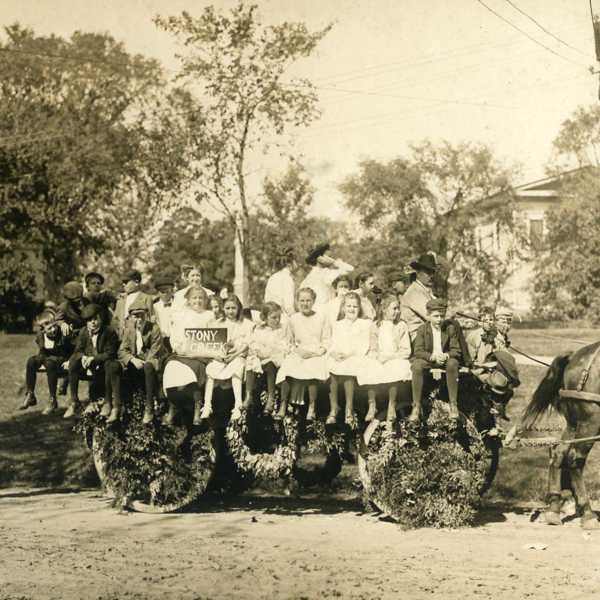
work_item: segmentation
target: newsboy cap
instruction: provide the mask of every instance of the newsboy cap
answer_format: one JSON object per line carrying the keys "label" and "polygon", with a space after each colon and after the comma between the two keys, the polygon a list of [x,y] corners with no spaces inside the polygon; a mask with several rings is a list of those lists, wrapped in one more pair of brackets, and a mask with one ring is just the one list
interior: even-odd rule
{"label": "newsboy cap", "polygon": [[120,278],[123,283],[127,283],[128,281],[135,280],[133,281],[141,282],[141,275],[139,271],[135,270],[130,270],[123,274],[124,275]]}
{"label": "newsboy cap", "polygon": [[440,298],[433,298],[427,302],[426,307],[429,314],[435,311],[440,311],[445,312],[447,309],[447,300]]}

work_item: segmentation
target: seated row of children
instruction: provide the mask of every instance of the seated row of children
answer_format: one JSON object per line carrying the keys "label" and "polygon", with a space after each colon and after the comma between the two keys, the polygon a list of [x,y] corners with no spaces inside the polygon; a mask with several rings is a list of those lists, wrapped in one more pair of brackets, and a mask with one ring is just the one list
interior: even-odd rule
{"label": "seated row of children", "polygon": [[[65,286],[65,301],[56,312],[47,309],[39,318],[38,354],[29,359],[26,370],[27,393],[22,408],[36,404],[35,391],[36,374],[42,366],[47,370],[50,399],[45,415],[57,409],[56,393],[59,375],[66,370],[69,387],[69,406],[64,418],[70,418],[80,407],[78,391],[80,379],[87,378],[105,389],[103,411],[109,423],[119,420],[121,412],[121,379],[123,375],[143,382],[146,394],[145,424],[153,420],[154,401],[164,369],[171,363],[187,365],[194,373],[195,423],[209,417],[212,411],[212,396],[215,385],[232,385],[235,401],[233,417],[239,417],[243,405],[252,402],[257,375],[264,374],[267,385],[266,412],[274,411],[276,385],[280,386],[281,404],[274,418],[283,419],[289,402],[301,403],[307,389],[309,400],[307,419],[314,419],[318,383],[330,380],[330,410],[326,422],[335,423],[339,412],[338,395],[342,387],[346,398],[345,421],[354,420],[354,394],[357,385],[366,386],[369,403],[367,421],[375,417],[377,390],[384,388],[388,398],[388,420],[395,420],[399,381],[411,381],[414,400],[410,420],[419,421],[424,379],[432,366],[441,366],[446,370],[452,416],[457,414],[458,372],[461,350],[457,332],[452,325],[441,327],[446,308],[444,300],[432,299],[427,304],[428,322],[423,324],[412,341],[406,323],[400,319],[400,302],[394,293],[385,294],[381,300],[374,320],[364,318],[364,294],[349,291],[350,281],[346,274],[332,284],[337,296],[322,310],[314,310],[315,291],[308,287],[301,288],[296,295],[297,312],[289,316],[275,302],[265,302],[256,323],[246,318],[239,299],[228,290],[225,301],[201,285],[201,277],[192,270],[188,276],[188,286],[174,294],[173,280],[157,280],[158,300],[138,290],[142,276],[135,270],[122,276],[126,295],[116,300],[101,290],[103,277],[95,272],[86,275],[86,287],[93,290],[86,299],[79,283],[71,282]],[[223,353],[190,354],[186,330],[203,327],[227,328],[228,343]],[[165,424],[173,423],[176,406],[170,402]],[[368,317],[373,317],[374,309],[369,301]]]}

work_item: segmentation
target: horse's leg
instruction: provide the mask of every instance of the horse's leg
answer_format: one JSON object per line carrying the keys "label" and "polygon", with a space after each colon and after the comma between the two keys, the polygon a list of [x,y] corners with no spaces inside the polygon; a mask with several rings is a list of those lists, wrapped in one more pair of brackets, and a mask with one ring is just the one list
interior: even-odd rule
{"label": "horse's leg", "polygon": [[[566,459],[569,449],[569,445],[560,445],[550,448],[550,455],[548,477],[548,486],[547,497],[548,505],[544,515],[546,523],[550,525],[561,525],[560,510],[562,501],[561,490],[561,475],[563,467],[567,468],[567,463]],[[572,439],[574,431],[571,427],[567,426],[561,437],[563,439]]]}
{"label": "horse's leg", "polygon": [[[600,524],[591,506],[583,475],[587,457],[594,444],[593,441],[573,445],[568,456],[568,461],[571,472],[571,479],[578,508],[581,510],[582,514],[581,524],[584,529],[595,529],[600,528]],[[598,434],[598,422],[587,422],[579,424],[576,433],[576,438],[592,437]]]}

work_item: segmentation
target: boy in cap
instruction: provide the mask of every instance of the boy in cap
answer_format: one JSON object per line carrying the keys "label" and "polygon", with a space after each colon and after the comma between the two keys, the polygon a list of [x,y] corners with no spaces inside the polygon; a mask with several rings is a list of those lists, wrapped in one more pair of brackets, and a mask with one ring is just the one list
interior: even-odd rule
{"label": "boy in cap", "polygon": [[[133,307],[129,309],[129,317],[118,352],[118,378],[124,372],[139,382],[143,382],[145,386],[146,399],[143,420],[143,424],[150,424],[154,416],[154,397],[158,387],[158,364],[164,353],[163,340],[159,326],[148,321],[148,310],[144,307]],[[114,391],[115,406],[120,408],[120,388],[115,386]],[[103,411],[104,416],[108,416],[113,406],[104,406]]]}
{"label": "boy in cap", "polygon": [[497,348],[510,348],[511,341],[508,334],[512,325],[513,314],[510,310],[504,307],[497,307],[495,313],[495,323],[497,332],[496,341]]}
{"label": "boy in cap", "polygon": [[457,333],[454,325],[449,322],[444,323],[447,307],[446,301],[442,299],[431,299],[426,303],[427,322],[421,325],[417,330],[413,345],[412,376],[412,387],[413,407],[408,421],[419,422],[421,415],[421,408],[426,372],[433,368],[445,368],[450,408],[450,415],[452,419],[458,418],[458,389],[459,361],[461,357],[461,351]]}
{"label": "boy in cap", "polygon": [[494,326],[494,312],[492,308],[483,306],[478,313],[478,321],[480,326],[472,330],[467,334],[466,339],[470,355],[475,366],[481,365],[485,363],[489,354],[495,350],[496,346],[495,339],[496,341],[497,332]]}
{"label": "boy in cap", "polygon": [[401,319],[407,323],[411,340],[414,340],[420,326],[428,320],[426,306],[428,302],[434,298],[432,287],[433,279],[437,266],[434,257],[428,253],[423,255],[409,264],[416,272],[415,279],[406,291],[401,300]]}
{"label": "boy in cap", "polygon": [[114,310],[116,305],[116,298],[111,291],[103,288],[105,280],[102,274],[91,271],[86,274],[84,279],[86,291],[85,295],[91,303],[97,304],[104,307],[106,309]]}
{"label": "boy in cap", "polygon": [[174,291],[174,282],[173,278],[165,275],[155,278],[154,285],[158,293],[159,298],[154,303],[154,312],[156,320],[161,332],[166,351],[171,352],[170,338]]}
{"label": "boy in cap", "polygon": [[56,319],[64,335],[76,338],[79,332],[85,325],[85,321],[82,316],[82,310],[91,302],[84,295],[83,287],[79,282],[71,281],[65,284],[63,288],[64,301],[58,305]]}
{"label": "boy in cap", "polygon": [[124,285],[125,296],[118,298],[113,318],[113,325],[119,336],[122,337],[128,315],[131,308],[146,308],[151,318],[154,314],[153,303],[153,297],[141,290],[141,273],[136,270],[132,270],[125,273],[121,278]]}
{"label": "boy in cap", "polygon": [[67,361],[72,350],[71,339],[63,334],[57,322],[55,313],[50,310],[44,310],[37,319],[39,330],[35,340],[38,347],[38,353],[28,359],[26,366],[26,394],[20,410],[24,410],[37,404],[35,393],[37,371],[43,366],[46,370],[49,392],[49,405],[41,412],[45,415],[50,414],[58,409],[57,396],[57,387],[61,366]]}
{"label": "boy in cap", "polygon": [[[88,369],[91,373],[93,387],[97,388],[103,385],[105,390],[105,401],[112,406],[112,397],[114,386],[119,384],[114,377],[114,369],[111,369],[111,363],[116,361],[119,345],[119,341],[116,331],[108,325],[105,309],[99,305],[91,304],[83,309],[82,316],[87,325],[80,331],[77,339],[74,352],[69,361],[68,369],[69,383],[69,406],[63,418],[69,418],[73,416],[80,406],[78,394],[79,381]],[[113,410],[107,422],[114,422],[119,418],[119,412]]]}

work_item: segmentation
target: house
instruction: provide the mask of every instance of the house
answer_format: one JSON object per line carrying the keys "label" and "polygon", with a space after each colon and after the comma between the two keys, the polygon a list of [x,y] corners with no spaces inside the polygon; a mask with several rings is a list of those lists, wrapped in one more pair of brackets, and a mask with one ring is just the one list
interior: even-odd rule
{"label": "house", "polygon": [[[516,206],[518,211],[517,220],[521,225],[532,249],[536,248],[543,240],[546,232],[546,212],[561,203],[561,189],[565,180],[579,173],[582,169],[578,168],[560,174],[524,184],[514,188]],[[532,252],[527,252],[523,258],[514,264],[514,270],[501,287],[498,294],[500,299],[514,310],[516,315],[524,316],[530,314],[533,303],[532,298],[534,269]],[[508,260],[504,247],[505,245],[496,232],[495,224],[490,223],[481,226],[480,239],[483,247],[491,251],[491,245],[503,260]]]}

